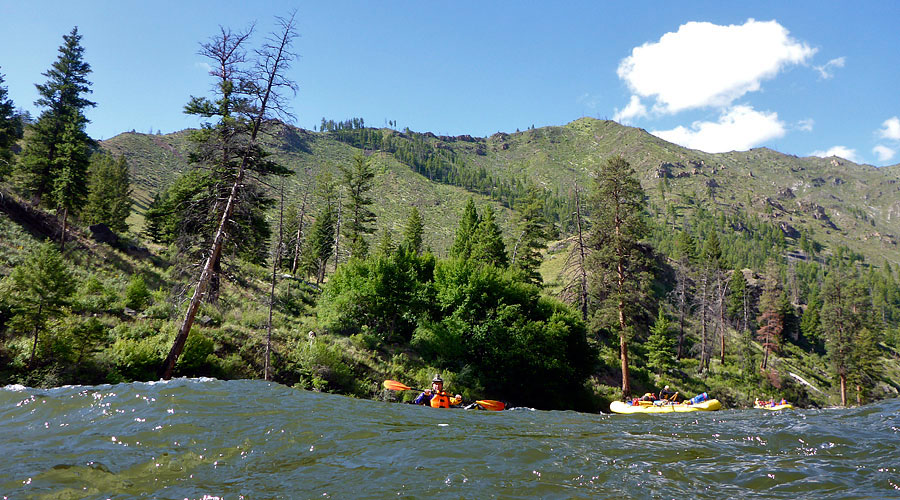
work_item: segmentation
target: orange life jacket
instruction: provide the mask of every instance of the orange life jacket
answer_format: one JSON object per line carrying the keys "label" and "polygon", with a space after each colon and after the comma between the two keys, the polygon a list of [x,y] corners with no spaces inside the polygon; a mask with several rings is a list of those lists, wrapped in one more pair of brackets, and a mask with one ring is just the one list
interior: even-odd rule
{"label": "orange life jacket", "polygon": [[434,408],[450,408],[450,396],[446,392],[440,391],[442,392],[435,392],[430,401],[430,406]]}

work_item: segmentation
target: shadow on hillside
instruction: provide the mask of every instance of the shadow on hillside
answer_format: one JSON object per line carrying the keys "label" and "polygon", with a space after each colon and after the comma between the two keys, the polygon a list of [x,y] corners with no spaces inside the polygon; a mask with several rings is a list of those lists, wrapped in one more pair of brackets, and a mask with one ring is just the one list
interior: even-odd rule
{"label": "shadow on hillside", "polygon": [[308,144],[309,140],[304,131],[296,129],[295,127],[284,126],[280,131],[279,135],[284,142],[287,149],[292,152],[300,152],[308,154],[312,154],[312,151]]}

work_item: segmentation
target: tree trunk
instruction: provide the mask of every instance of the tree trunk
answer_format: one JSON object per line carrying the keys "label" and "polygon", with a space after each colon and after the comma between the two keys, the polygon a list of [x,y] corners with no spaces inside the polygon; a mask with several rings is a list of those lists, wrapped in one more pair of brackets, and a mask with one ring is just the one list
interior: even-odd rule
{"label": "tree trunk", "polygon": [[579,266],[580,280],[580,302],[583,321],[587,322],[588,318],[588,298],[587,279],[585,263],[585,248],[581,220],[581,216],[580,199],[578,193],[577,181],[575,185],[576,219],[576,225],[578,236]]}
{"label": "tree trunk", "polygon": [[63,220],[61,233],[60,240],[60,251],[61,253],[65,251],[65,244],[67,229],[67,224],[68,208],[64,207],[63,210]]}
{"label": "tree trunk", "polygon": [[718,300],[717,305],[719,318],[718,320],[720,331],[720,361],[723,366],[725,363],[726,341],[726,333],[725,310],[724,302],[728,292],[728,286],[729,284],[724,274],[719,270],[719,279]]}
{"label": "tree trunk", "polygon": [[628,361],[628,346],[627,342],[625,321],[624,314],[624,301],[620,300],[618,305],[618,309],[620,329],[620,352],[622,376],[622,384],[623,396],[626,398],[630,397],[631,392],[630,391],[629,370]]}
{"label": "tree trunk", "polygon": [[846,375],[840,374],[839,379],[840,377],[840,384],[841,406],[847,406],[846,387]]}
{"label": "tree trunk", "polygon": [[220,254],[226,235],[226,229],[227,223],[231,216],[236,202],[237,192],[245,174],[245,160],[242,164],[231,190],[224,212],[212,244],[211,253],[207,259],[193,294],[181,326],[177,334],[172,347],[160,370],[159,375],[164,380],[170,379],[176,362],[182,352],[202,299],[208,286],[210,277],[213,273],[213,267]]}
{"label": "tree trunk", "polygon": [[265,351],[264,380],[270,380],[270,357],[271,349],[272,327],[273,308],[275,297],[275,291],[277,276],[277,270],[281,252],[281,246],[283,235],[284,194],[284,181],[282,178],[281,191],[281,196],[279,226],[278,240],[274,254],[273,261],[267,323],[267,330]]}
{"label": "tree trunk", "polygon": [[698,373],[703,373],[704,369],[707,368],[707,359],[709,355],[708,351],[709,349],[708,343],[707,324],[708,294],[708,276],[705,270],[703,270],[701,280],[701,301],[700,308],[701,316],[700,320],[701,328],[701,353]]}
{"label": "tree trunk", "polygon": [[[337,217],[335,232],[334,251],[334,255],[335,271],[338,265],[339,259],[339,244],[341,227],[342,219],[342,190],[339,190]],[[321,280],[324,280],[324,265],[323,263],[322,275]]]}
{"label": "tree trunk", "polygon": [[308,196],[310,187],[310,182],[307,182],[306,191],[305,189],[299,219],[298,229],[296,235],[293,260],[291,270],[291,275],[296,275],[296,271],[299,264],[299,260],[301,255],[301,246],[304,222]]}

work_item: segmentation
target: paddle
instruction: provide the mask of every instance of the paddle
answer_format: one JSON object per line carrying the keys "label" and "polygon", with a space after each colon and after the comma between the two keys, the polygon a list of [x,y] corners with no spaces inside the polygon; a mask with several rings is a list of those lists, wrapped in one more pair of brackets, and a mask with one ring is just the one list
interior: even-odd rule
{"label": "paddle", "polygon": [[[503,402],[494,400],[479,400],[474,402],[486,410],[495,411],[500,411],[505,409],[505,405]],[[422,391],[422,389],[415,389],[394,380],[385,380],[383,383],[384,387],[390,390],[399,391],[413,390]]]}

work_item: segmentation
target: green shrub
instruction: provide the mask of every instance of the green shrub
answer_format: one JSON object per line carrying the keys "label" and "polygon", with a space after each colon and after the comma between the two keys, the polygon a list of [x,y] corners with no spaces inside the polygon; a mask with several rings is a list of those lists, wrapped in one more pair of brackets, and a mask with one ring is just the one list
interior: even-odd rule
{"label": "green shrub", "polygon": [[295,342],[286,357],[286,361],[290,370],[299,374],[298,387],[320,391],[324,390],[354,394],[356,390],[356,382],[354,374],[344,359],[341,349],[322,339],[315,339],[311,341],[304,341],[302,339]]}
{"label": "green shrub", "polygon": [[127,380],[138,380],[143,381],[157,379],[156,372],[162,363],[167,352],[165,345],[168,344],[166,337],[161,335],[138,339],[124,338],[117,339],[111,349],[117,371]]}
{"label": "green shrub", "polygon": [[214,344],[213,340],[208,338],[201,333],[192,329],[185,343],[184,349],[180,356],[175,370],[181,375],[190,376],[212,376],[216,375],[217,362],[213,354],[214,348]]}
{"label": "green shrub", "polygon": [[130,281],[125,291],[125,306],[137,311],[143,311],[149,303],[151,295],[142,276],[140,275],[134,275]]}
{"label": "green shrub", "polygon": [[362,332],[350,336],[351,342],[360,349],[369,350],[376,350],[380,343],[379,338],[369,332],[367,327],[365,327]]}

